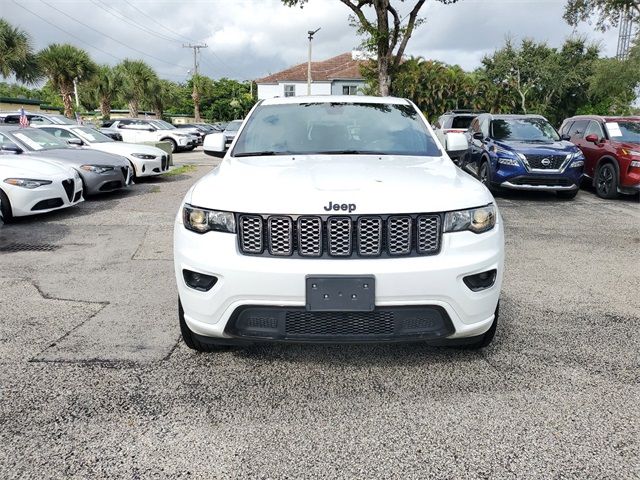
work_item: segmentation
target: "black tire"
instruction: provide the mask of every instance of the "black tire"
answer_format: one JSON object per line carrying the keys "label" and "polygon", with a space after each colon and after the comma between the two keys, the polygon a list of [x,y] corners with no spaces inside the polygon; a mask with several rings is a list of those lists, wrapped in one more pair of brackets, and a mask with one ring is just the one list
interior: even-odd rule
{"label": "black tire", "polygon": [[188,327],[184,318],[184,311],[180,299],[178,304],[180,329],[184,343],[191,349],[201,352],[213,352],[225,349],[217,345],[209,344],[201,342],[196,338],[194,333]]}
{"label": "black tire", "polygon": [[489,190],[493,194],[497,193],[498,189],[492,185],[490,177],[490,172],[489,163],[487,160],[483,160],[480,165],[478,172],[478,178]]}
{"label": "black tire", "polygon": [[483,335],[477,336],[475,342],[464,345],[463,348],[469,350],[478,350],[486,347],[491,344],[495,336],[496,331],[498,323],[499,311],[499,302],[495,311],[494,321],[489,329]]}
{"label": "black tire", "polygon": [[1,203],[0,207],[4,223],[11,223],[14,219],[12,212],[11,204],[8,197],[4,192],[5,191],[0,190],[0,203]]}
{"label": "black tire", "polygon": [[616,169],[614,165],[608,162],[600,164],[596,172],[595,179],[595,187],[597,195],[602,198],[609,199],[616,198],[618,194],[617,190],[618,188],[618,177]]}
{"label": "black tire", "polygon": [[166,138],[161,140],[161,141],[165,141],[170,143],[171,149],[171,154],[175,153],[178,151],[178,147],[176,141],[170,138]]}
{"label": "black tire", "polygon": [[556,194],[558,198],[563,199],[569,200],[573,199],[578,195],[579,191],[579,189],[574,189],[576,190],[566,191],[557,191]]}

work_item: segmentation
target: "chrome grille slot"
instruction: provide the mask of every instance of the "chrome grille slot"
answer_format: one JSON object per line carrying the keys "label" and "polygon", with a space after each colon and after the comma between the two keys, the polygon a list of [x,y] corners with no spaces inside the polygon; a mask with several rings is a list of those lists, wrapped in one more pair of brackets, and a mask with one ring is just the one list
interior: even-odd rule
{"label": "chrome grille slot", "polygon": [[299,217],[297,223],[298,245],[298,253],[302,256],[313,256],[317,257],[322,255],[323,232],[322,223],[322,219],[318,217]]}
{"label": "chrome grille slot", "polygon": [[382,219],[378,217],[359,217],[357,225],[358,253],[362,256],[379,256],[382,251]]}
{"label": "chrome grille slot", "polygon": [[278,256],[290,256],[293,252],[293,223],[291,217],[281,216],[271,216],[268,220],[268,235],[269,251],[271,255]]}
{"label": "chrome grille slot", "polygon": [[241,249],[244,253],[255,254],[263,253],[263,219],[259,216],[249,216],[245,215],[240,217],[240,241]]}
{"label": "chrome grille slot", "polygon": [[395,216],[389,218],[387,221],[387,239],[388,253],[392,255],[405,255],[411,253],[412,241],[412,221],[411,217],[405,216]]}
{"label": "chrome grille slot", "polygon": [[331,256],[350,256],[352,253],[352,221],[350,217],[332,217],[327,220],[327,231],[328,251]]}
{"label": "chrome grille slot", "polygon": [[416,246],[418,253],[425,254],[433,254],[438,252],[440,248],[440,217],[435,215],[428,216],[424,215],[417,218],[417,244]]}

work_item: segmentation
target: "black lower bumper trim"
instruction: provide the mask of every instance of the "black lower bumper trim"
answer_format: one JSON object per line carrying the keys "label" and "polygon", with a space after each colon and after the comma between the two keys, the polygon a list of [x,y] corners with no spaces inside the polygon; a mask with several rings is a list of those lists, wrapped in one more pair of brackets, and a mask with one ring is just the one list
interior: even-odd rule
{"label": "black lower bumper trim", "polygon": [[418,341],[436,342],[452,334],[455,330],[446,310],[440,306],[427,305],[419,306],[378,307],[372,312],[311,312],[302,307],[283,307],[243,306],[234,311],[224,332],[230,337],[227,342],[222,339],[211,339],[213,343],[250,343],[263,341],[297,343],[376,343]]}

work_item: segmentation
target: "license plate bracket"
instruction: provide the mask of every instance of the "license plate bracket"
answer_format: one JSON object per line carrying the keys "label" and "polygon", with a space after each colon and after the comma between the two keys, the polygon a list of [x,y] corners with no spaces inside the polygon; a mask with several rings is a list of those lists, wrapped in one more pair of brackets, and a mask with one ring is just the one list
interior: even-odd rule
{"label": "license plate bracket", "polygon": [[371,275],[352,276],[338,275],[307,275],[306,280],[306,310],[311,311],[365,311],[369,312],[375,310],[375,277]]}

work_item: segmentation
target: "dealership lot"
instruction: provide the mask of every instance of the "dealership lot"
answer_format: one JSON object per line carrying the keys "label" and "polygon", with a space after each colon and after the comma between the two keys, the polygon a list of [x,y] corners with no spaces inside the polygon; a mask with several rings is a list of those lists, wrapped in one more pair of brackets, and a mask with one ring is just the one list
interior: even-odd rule
{"label": "dealership lot", "polygon": [[176,164],[195,165],[176,175],[147,179],[130,190],[87,201],[74,208],[18,222],[0,229],[0,317],[0,423],[0,477],[175,477],[298,478],[302,477],[483,478],[636,478],[640,473],[639,383],[640,263],[640,206],[637,196],[605,201],[584,189],[574,201],[560,201],[552,194],[508,194],[497,198],[506,226],[507,257],[498,334],[495,343],[481,353],[412,345],[362,346],[264,346],[205,355],[188,350],[179,339],[171,246],[174,215],[187,188],[215,164],[199,150],[175,156]]}

